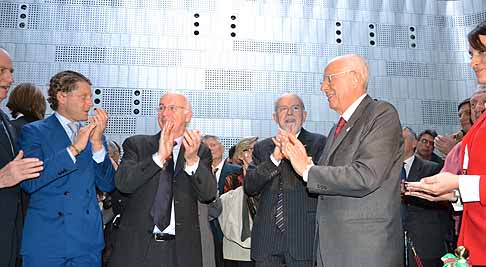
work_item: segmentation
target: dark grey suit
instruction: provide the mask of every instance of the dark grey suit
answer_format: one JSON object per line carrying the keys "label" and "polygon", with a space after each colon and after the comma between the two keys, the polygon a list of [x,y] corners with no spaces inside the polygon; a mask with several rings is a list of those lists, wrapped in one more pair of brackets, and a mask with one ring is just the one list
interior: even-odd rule
{"label": "dark grey suit", "polygon": [[[400,181],[399,176],[402,165],[402,143],[401,128],[397,111],[389,103],[373,100],[367,95],[360,104],[335,140],[329,138],[317,166],[313,166],[308,173],[308,187],[311,192],[320,194],[317,209],[317,261],[319,266],[397,267],[403,265],[403,240],[400,213]],[[336,129],[332,128],[329,136],[333,137]]]}
{"label": "dark grey suit", "polygon": [[[123,145],[124,154],[115,178],[116,187],[123,193],[130,193],[117,234],[112,256],[109,266],[121,266],[126,267],[137,266],[166,266],[159,263],[150,261],[145,255],[155,254],[152,250],[154,221],[150,213],[158,186],[161,169],[152,159],[152,155],[157,152],[160,133],[152,136],[141,135],[128,138]],[[201,266],[203,262],[200,227],[198,215],[198,201],[207,202],[213,200],[216,196],[216,182],[210,171],[211,162],[211,154],[208,148],[202,144],[198,153],[200,160],[199,165],[195,173],[190,176],[184,171],[185,162],[184,155],[184,147],[180,150],[174,173],[174,200],[176,231],[176,236],[175,241],[175,260],[178,267],[192,266],[196,267]],[[164,242],[158,247],[164,250]]]}
{"label": "dark grey suit", "polygon": [[[21,194],[19,185],[16,186],[0,189],[0,262],[0,266],[11,267],[16,266],[16,260],[19,250],[20,237],[22,232]],[[15,156],[12,152],[12,145],[14,149],[14,153],[16,153],[15,146],[15,131],[6,114],[0,110],[0,121],[3,121],[9,135],[12,139],[12,144],[8,138],[1,138],[0,143],[0,168],[2,168],[10,162]],[[0,122],[0,127],[3,127]]]}
{"label": "dark grey suit", "polygon": [[[252,196],[260,194],[259,202],[252,233],[251,257],[258,263],[269,260],[272,255],[284,255],[288,253],[295,261],[308,261],[308,266],[312,266],[312,254],[313,240],[315,233],[315,214],[317,202],[317,197],[309,194],[305,184],[302,179],[293,169],[289,161],[285,159],[281,161],[278,167],[271,161],[270,156],[274,150],[275,146],[270,137],[255,144],[253,154],[253,162],[250,166],[245,177],[244,184],[246,193]],[[307,154],[313,157],[314,163],[318,161],[327,139],[322,135],[311,133],[302,128],[298,138],[306,147]],[[284,213],[288,230],[283,233],[278,230],[275,224],[275,205],[279,188],[279,180],[282,179],[284,196]]]}
{"label": "dark grey suit", "polygon": [[[447,253],[446,244],[452,240],[452,235],[453,227],[450,206],[448,203],[442,203],[432,202],[414,197],[406,197],[402,200],[406,207],[405,226],[408,234],[415,246],[417,253],[421,259],[424,266],[442,266],[440,257]],[[435,162],[420,159],[419,157],[415,157],[407,177],[407,181],[414,182],[418,181],[422,178],[434,175],[440,172],[441,166]],[[417,266],[412,258],[410,260],[410,266]]]}

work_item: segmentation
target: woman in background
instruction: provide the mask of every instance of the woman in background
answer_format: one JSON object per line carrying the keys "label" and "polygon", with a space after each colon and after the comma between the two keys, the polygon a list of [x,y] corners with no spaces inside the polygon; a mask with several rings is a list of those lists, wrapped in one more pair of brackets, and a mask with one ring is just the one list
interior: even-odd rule
{"label": "woman in background", "polygon": [[11,92],[6,106],[10,109],[13,120],[14,119],[11,123],[15,128],[17,137],[20,137],[20,132],[23,126],[28,123],[43,119],[46,111],[46,101],[44,96],[41,90],[32,83],[20,83]]}

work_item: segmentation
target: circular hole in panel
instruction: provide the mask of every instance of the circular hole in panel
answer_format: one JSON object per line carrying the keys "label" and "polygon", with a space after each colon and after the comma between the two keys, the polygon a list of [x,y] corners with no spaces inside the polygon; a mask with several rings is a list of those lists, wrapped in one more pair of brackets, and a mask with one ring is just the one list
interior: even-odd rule
{"label": "circular hole in panel", "polygon": [[199,35],[199,31],[194,31],[194,35]]}
{"label": "circular hole in panel", "polygon": [[21,8],[22,10],[26,10],[27,9],[27,5],[23,4],[22,6],[21,4]]}
{"label": "circular hole in panel", "polygon": [[416,29],[412,26],[408,29],[412,32],[416,31],[414,30]]}
{"label": "circular hole in panel", "polygon": [[343,41],[339,38],[337,39],[336,40],[336,41],[338,44],[342,42]]}
{"label": "circular hole in panel", "polygon": [[135,90],[134,93],[135,96],[139,96],[140,95],[140,91],[139,90]]}
{"label": "circular hole in panel", "polygon": [[96,96],[97,95],[101,94],[101,90],[100,89],[96,89],[95,92]]}
{"label": "circular hole in panel", "polygon": [[235,31],[234,33],[233,31],[230,35],[232,36],[230,37],[235,37],[236,35]]}
{"label": "circular hole in panel", "polygon": [[136,99],[135,101],[134,99],[134,103],[135,105],[139,105],[140,104],[140,100]]}
{"label": "circular hole in panel", "polygon": [[25,28],[25,23],[21,22],[20,24],[19,22],[19,27],[21,28]]}
{"label": "circular hole in panel", "polygon": [[140,113],[139,109],[134,109],[133,112],[136,116],[137,115]]}
{"label": "circular hole in panel", "polygon": [[339,27],[341,26],[341,22],[336,22],[336,26]]}
{"label": "circular hole in panel", "polygon": [[199,25],[199,22],[195,22],[194,25],[196,27],[200,26]]}
{"label": "circular hole in panel", "polygon": [[26,18],[26,14],[22,13],[21,15],[20,13],[20,17],[21,19],[25,19]]}
{"label": "circular hole in panel", "polygon": [[369,24],[369,29],[374,29],[374,25],[373,24]]}
{"label": "circular hole in panel", "polygon": [[199,18],[200,15],[197,13],[195,13],[194,16],[195,18]]}
{"label": "circular hole in panel", "polygon": [[235,24],[231,24],[230,26],[232,29],[236,28],[236,25]]}
{"label": "circular hole in panel", "polygon": [[336,34],[339,35],[341,35],[341,31],[340,30],[336,30]]}
{"label": "circular hole in panel", "polygon": [[236,20],[236,16],[234,15],[232,15],[231,18],[231,20]]}
{"label": "circular hole in panel", "polygon": [[101,100],[100,102],[100,99],[96,98],[95,100],[94,98],[94,103],[96,104],[100,104]]}
{"label": "circular hole in panel", "polygon": [[376,44],[374,40],[371,40],[370,43],[370,45],[374,46]]}
{"label": "circular hole in panel", "polygon": [[370,37],[374,37],[375,35],[375,33],[374,32],[370,32],[369,35]]}

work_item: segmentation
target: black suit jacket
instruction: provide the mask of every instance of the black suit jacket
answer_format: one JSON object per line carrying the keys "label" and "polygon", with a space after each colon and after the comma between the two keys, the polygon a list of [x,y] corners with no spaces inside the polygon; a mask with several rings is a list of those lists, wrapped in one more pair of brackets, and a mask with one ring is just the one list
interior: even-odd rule
{"label": "black suit jacket", "polygon": [[[22,228],[21,199],[20,188],[18,184],[16,186],[0,189],[0,261],[0,266],[11,267],[15,266],[19,249],[19,245]],[[5,140],[0,140],[0,168],[2,168],[10,162],[15,157],[12,153],[9,140],[3,139]],[[6,114],[0,110],[0,118],[6,127],[9,134],[12,139],[14,149],[14,153],[16,153],[15,140],[15,131],[10,123]]]}
{"label": "black suit jacket", "polygon": [[[419,257],[424,258],[439,258],[446,253],[446,241],[451,241],[452,227],[452,221],[451,212],[448,205],[443,203],[432,202],[414,197],[407,196],[402,199],[406,207],[406,213],[404,227],[408,232],[411,239],[415,245]],[[418,181],[422,178],[434,175],[440,172],[441,166],[435,162],[420,159],[419,157],[415,156],[406,181],[414,182]]]}
{"label": "black suit jacket", "polygon": [[16,134],[16,138],[19,138],[23,126],[29,123],[36,121],[37,119],[34,118],[29,116],[23,116],[11,121],[12,126],[15,128]]}
{"label": "black suit jacket", "polygon": [[[142,135],[134,136],[126,139],[123,145],[124,154],[120,165],[115,177],[115,184],[121,192],[130,194],[117,233],[110,266],[121,266],[126,267],[137,266],[144,266],[143,263],[149,243],[153,237],[154,221],[150,212],[157,190],[161,168],[153,161],[152,156],[157,151],[160,133],[152,136]],[[211,152],[203,143],[198,152],[200,159],[199,165],[195,173],[190,176],[184,171],[185,162],[184,155],[184,148],[182,147],[179,153],[174,174],[174,201],[176,229],[176,249],[178,266],[202,266],[201,237],[198,216],[198,200],[202,202],[211,202],[216,196],[216,182],[210,170],[211,162]]]}
{"label": "black suit jacket", "polygon": [[[308,193],[306,186],[302,179],[293,169],[289,161],[284,159],[277,168],[269,157],[274,151],[275,146],[270,137],[255,144],[253,154],[253,163],[250,165],[244,180],[245,192],[251,196],[261,194],[252,231],[251,257],[256,261],[263,261],[273,254],[287,252],[296,260],[312,260],[315,229],[315,217],[317,202],[317,198]],[[302,128],[298,138],[305,146],[308,154],[312,156],[314,162],[316,163],[320,157],[327,139],[322,135],[311,133]],[[275,224],[275,205],[279,188],[279,179],[283,180],[284,202],[284,212],[287,224],[287,230],[284,235],[278,230]]]}

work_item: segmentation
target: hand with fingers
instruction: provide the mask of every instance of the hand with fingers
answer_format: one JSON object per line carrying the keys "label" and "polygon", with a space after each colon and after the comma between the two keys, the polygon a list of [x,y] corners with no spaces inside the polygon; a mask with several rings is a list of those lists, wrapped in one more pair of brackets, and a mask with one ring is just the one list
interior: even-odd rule
{"label": "hand with fingers", "polygon": [[186,164],[190,166],[191,166],[197,163],[199,159],[198,152],[201,142],[201,134],[199,131],[195,130],[186,130],[184,134],[183,141],[184,146],[185,148],[185,152],[184,156],[186,160]]}
{"label": "hand with fingers", "polygon": [[158,153],[159,158],[161,162],[165,161],[171,156],[173,148],[174,141],[175,139],[173,133],[174,122],[167,121],[163,127],[160,135]]}
{"label": "hand with fingers", "polygon": [[93,151],[96,152],[102,149],[103,144],[102,141],[103,135],[107,125],[108,120],[108,116],[107,112],[100,108],[96,108],[98,109],[95,109],[95,116],[93,116],[89,118],[90,124],[92,124],[95,126],[92,132],[92,134],[90,138],[91,143],[93,147]]}
{"label": "hand with fingers", "polygon": [[295,171],[302,177],[303,173],[312,160],[307,154],[306,150],[303,144],[292,134],[285,132],[280,132],[285,136],[283,137],[289,141],[283,141],[283,153],[285,157],[289,159]]}
{"label": "hand with fingers", "polygon": [[[75,140],[74,140],[73,144],[69,146],[69,149],[74,156],[76,156],[79,154],[86,148],[88,141],[93,133],[94,129],[95,129],[96,125],[92,123],[89,124],[84,126],[80,128]],[[94,147],[93,145],[93,151],[96,151]]]}
{"label": "hand with fingers", "polygon": [[36,158],[23,158],[24,155],[22,149],[14,159],[2,168],[0,170],[0,188],[9,187],[13,186],[19,183],[24,180],[29,179],[40,177],[40,173],[43,169],[43,162]]}
{"label": "hand with fingers", "polygon": [[418,182],[407,182],[405,195],[413,196],[429,200],[430,201],[451,200],[455,197],[453,190],[458,189],[459,185],[459,176],[448,172],[444,172],[433,176],[423,178]]}
{"label": "hand with fingers", "polygon": [[280,129],[279,134],[276,135],[278,136],[273,137],[272,140],[275,145],[275,147],[272,155],[275,159],[275,160],[279,161],[285,158],[284,154],[282,153],[283,149],[283,145],[285,138],[284,136],[280,131],[285,131]]}

